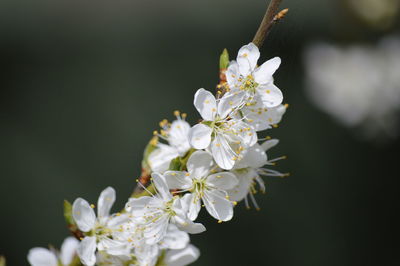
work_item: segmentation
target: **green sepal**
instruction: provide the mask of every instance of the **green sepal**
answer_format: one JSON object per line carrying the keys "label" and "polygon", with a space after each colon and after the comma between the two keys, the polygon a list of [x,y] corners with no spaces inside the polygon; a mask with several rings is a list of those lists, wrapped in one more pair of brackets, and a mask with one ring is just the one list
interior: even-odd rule
{"label": "green sepal", "polygon": [[177,157],[172,160],[171,161],[169,166],[169,170],[172,171],[181,171],[182,166],[181,157]]}
{"label": "green sepal", "polygon": [[192,153],[196,151],[195,149],[191,149],[182,157],[177,157],[173,159],[170,163],[169,168],[170,171],[182,171],[187,170],[187,162]]}
{"label": "green sepal", "polygon": [[227,49],[225,48],[221,54],[220,56],[219,65],[220,69],[227,69],[229,64],[229,55]]}

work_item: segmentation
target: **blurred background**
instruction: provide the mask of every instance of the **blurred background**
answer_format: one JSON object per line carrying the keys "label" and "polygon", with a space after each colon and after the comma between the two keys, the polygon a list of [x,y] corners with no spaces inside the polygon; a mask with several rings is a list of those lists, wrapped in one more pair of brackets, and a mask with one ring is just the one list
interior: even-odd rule
{"label": "blurred background", "polygon": [[[62,215],[63,198],[73,201],[78,195],[94,203],[105,186],[113,186],[117,191],[116,210],[121,208],[133,189],[140,170],[141,152],[162,118],[173,119],[172,112],[177,109],[188,113],[191,123],[199,117],[192,105],[193,94],[200,86],[213,90],[218,81],[218,58],[223,48],[227,48],[233,58],[241,46],[251,41],[265,10],[268,1],[211,0],[195,1],[172,0],[108,1],[55,1],[47,0],[25,1],[1,0],[0,5],[1,130],[0,233],[0,254],[6,255],[9,265],[27,265],[26,254],[31,247],[52,244],[58,248],[68,233]],[[284,0],[281,7],[290,9],[288,16],[272,30],[261,50],[261,62],[274,56],[280,56],[284,62],[275,76],[276,84],[281,88],[290,107],[279,127],[267,133],[281,140],[280,145],[271,151],[270,158],[282,155],[289,156],[274,169],[292,173],[289,178],[267,178],[267,195],[256,195],[262,211],[248,210],[241,204],[235,208],[235,217],[231,222],[220,224],[203,214],[201,218],[209,232],[191,237],[193,243],[201,249],[201,258],[193,265],[267,265],[271,266],[350,265],[400,265],[398,167],[400,142],[396,136],[382,142],[379,133],[372,140],[365,138],[358,128],[346,126],[316,106],[307,94],[304,53],[309,45],[319,41],[345,45],[361,44],[374,46],[385,36],[395,34],[399,26],[398,1],[312,0],[304,1]],[[386,2],[380,9],[369,2]]]}

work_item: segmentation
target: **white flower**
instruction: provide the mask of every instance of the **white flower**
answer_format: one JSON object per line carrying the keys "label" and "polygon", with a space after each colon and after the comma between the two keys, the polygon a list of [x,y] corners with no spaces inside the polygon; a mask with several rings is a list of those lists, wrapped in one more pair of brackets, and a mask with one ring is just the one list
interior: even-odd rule
{"label": "white flower", "polygon": [[260,53],[257,46],[250,42],[249,44],[244,46],[239,50],[236,61],[232,61],[227,69],[226,76],[228,88],[228,92],[222,97],[221,102],[230,102],[236,105],[252,105],[256,103],[262,105],[262,108],[269,108],[278,106],[282,102],[283,98],[282,92],[273,83],[273,74],[278,69],[281,62],[280,58],[276,57],[265,62],[261,66],[257,67],[257,62],[260,56]]}
{"label": "white flower", "polygon": [[225,104],[218,104],[214,96],[209,92],[203,89],[199,89],[195,94],[194,105],[201,115],[204,121],[192,127],[189,133],[189,140],[191,145],[196,149],[205,149],[209,147],[216,163],[223,169],[231,169],[243,150],[244,149],[254,144],[257,140],[257,134],[251,126],[244,122],[233,118],[229,116],[230,112],[232,111],[230,106]]}
{"label": "white flower", "polygon": [[271,169],[263,168],[264,165],[273,165],[275,161],[285,158],[286,157],[281,157],[268,161],[266,151],[278,144],[278,139],[272,139],[264,142],[262,145],[256,144],[247,150],[242,159],[236,164],[234,169],[231,172],[235,174],[240,182],[232,189],[227,191],[231,199],[237,201],[245,200],[246,207],[249,208],[248,200],[247,196],[249,196],[256,208],[259,209],[258,205],[253,195],[257,192],[256,185],[258,185],[263,193],[265,192],[265,185],[260,175],[269,176],[276,176],[283,177],[287,175]]}
{"label": "white flower", "polygon": [[194,221],[197,217],[201,207],[201,201],[203,201],[205,207],[211,216],[220,221],[227,221],[231,219],[233,215],[233,203],[228,199],[226,191],[237,185],[238,181],[236,177],[232,173],[224,172],[215,173],[210,175],[211,169],[214,163],[212,157],[208,152],[202,151],[197,151],[191,155],[187,163],[188,172],[182,171],[168,171],[164,173],[169,187],[172,189],[178,189],[182,191],[190,191],[190,193],[185,195],[183,198],[189,206],[189,218]]}
{"label": "white flower", "polygon": [[177,110],[173,113],[176,115],[177,119],[170,124],[167,120],[164,120],[159,123],[162,128],[159,135],[157,131],[156,133],[157,135],[168,142],[168,144],[158,143],[157,145],[157,149],[150,154],[148,161],[152,171],[162,173],[168,170],[171,160],[179,156],[185,155],[187,151],[191,148],[188,137],[190,126],[185,120],[186,114],[180,114]]}
{"label": "white flower", "polygon": [[97,207],[98,216],[96,219],[96,215],[91,205],[85,200],[81,198],[77,198],[73,203],[72,212],[73,217],[79,229],[87,235],[80,243],[77,251],[82,263],[85,265],[94,265],[96,261],[95,253],[97,249],[101,251],[105,251],[112,255],[126,255],[129,251],[124,243],[113,239],[112,235],[114,232],[119,230],[121,224],[125,223],[127,220],[127,215],[120,215],[110,216],[109,212],[115,200],[115,191],[111,186],[102,191],[98,200]]}
{"label": "white flower", "polygon": [[152,173],[152,179],[155,187],[158,193],[152,197],[146,196],[138,198],[131,198],[125,207],[128,212],[131,213],[131,217],[140,225],[137,230],[143,234],[146,244],[151,245],[158,243],[165,238],[169,224],[172,223],[182,230],[193,234],[205,231],[203,224],[195,223],[188,219],[186,211],[183,209],[181,199],[177,196],[172,196],[165,180],[164,176],[158,173]]}
{"label": "white flower", "polygon": [[197,260],[200,255],[200,251],[194,246],[193,245],[189,245],[185,247],[185,248],[177,250],[171,250],[167,251],[164,259],[163,262],[166,266],[183,266],[188,265],[192,263]]}
{"label": "white flower", "polygon": [[54,250],[50,250],[45,248],[37,247],[30,250],[27,257],[29,263],[33,266],[67,266],[71,263],[73,259],[76,254],[76,250],[79,243],[79,241],[73,237],[67,237],[63,242],[61,248],[60,253],[58,253]]}

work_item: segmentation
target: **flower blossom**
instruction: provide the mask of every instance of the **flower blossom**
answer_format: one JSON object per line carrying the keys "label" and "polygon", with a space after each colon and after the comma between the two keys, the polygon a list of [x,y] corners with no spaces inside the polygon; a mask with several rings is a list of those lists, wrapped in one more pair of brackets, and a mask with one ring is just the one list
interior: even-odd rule
{"label": "flower blossom", "polygon": [[226,172],[211,173],[214,163],[212,156],[208,152],[202,151],[197,151],[192,154],[187,163],[187,167],[188,171],[167,171],[165,175],[168,185],[172,189],[178,189],[178,191],[183,192],[189,191],[191,193],[185,195],[189,205],[189,217],[192,221],[196,219],[201,208],[201,201],[203,202],[206,209],[211,216],[220,221],[227,221],[231,219],[233,215],[233,202],[230,201],[226,191],[237,185],[238,181],[236,177],[232,173]]}
{"label": "flower blossom", "polygon": [[78,227],[86,236],[81,241],[78,247],[77,252],[83,264],[88,265],[94,265],[96,262],[96,258],[95,253],[97,248],[100,251],[104,251],[112,255],[128,255],[129,251],[124,243],[113,239],[113,233],[119,230],[120,227],[127,219],[126,215],[110,215],[109,212],[115,200],[115,190],[111,186],[102,191],[99,197],[97,205],[97,219],[95,213],[93,210],[94,205],[90,205],[87,201],[81,198],[77,198],[74,202],[72,208],[72,215]]}
{"label": "flower blossom", "polygon": [[228,105],[218,103],[214,96],[210,92],[203,89],[200,89],[195,93],[194,104],[204,120],[200,123],[192,127],[189,133],[189,140],[191,145],[196,149],[204,149],[209,148],[216,163],[223,169],[232,169],[235,162],[239,157],[241,152],[247,147],[251,146],[257,141],[257,137],[256,133],[252,127],[246,123],[242,121],[229,116],[232,108]]}

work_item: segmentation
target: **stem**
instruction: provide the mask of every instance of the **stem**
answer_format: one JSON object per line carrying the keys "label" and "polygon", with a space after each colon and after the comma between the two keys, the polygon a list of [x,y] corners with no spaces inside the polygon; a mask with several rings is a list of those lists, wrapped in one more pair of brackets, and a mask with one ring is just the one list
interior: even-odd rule
{"label": "stem", "polygon": [[282,0],[271,0],[268,7],[266,12],[258,29],[254,37],[252,42],[257,46],[260,48],[262,46],[265,39],[275,22],[279,20],[280,19],[275,19],[275,17],[278,13],[278,8]]}

